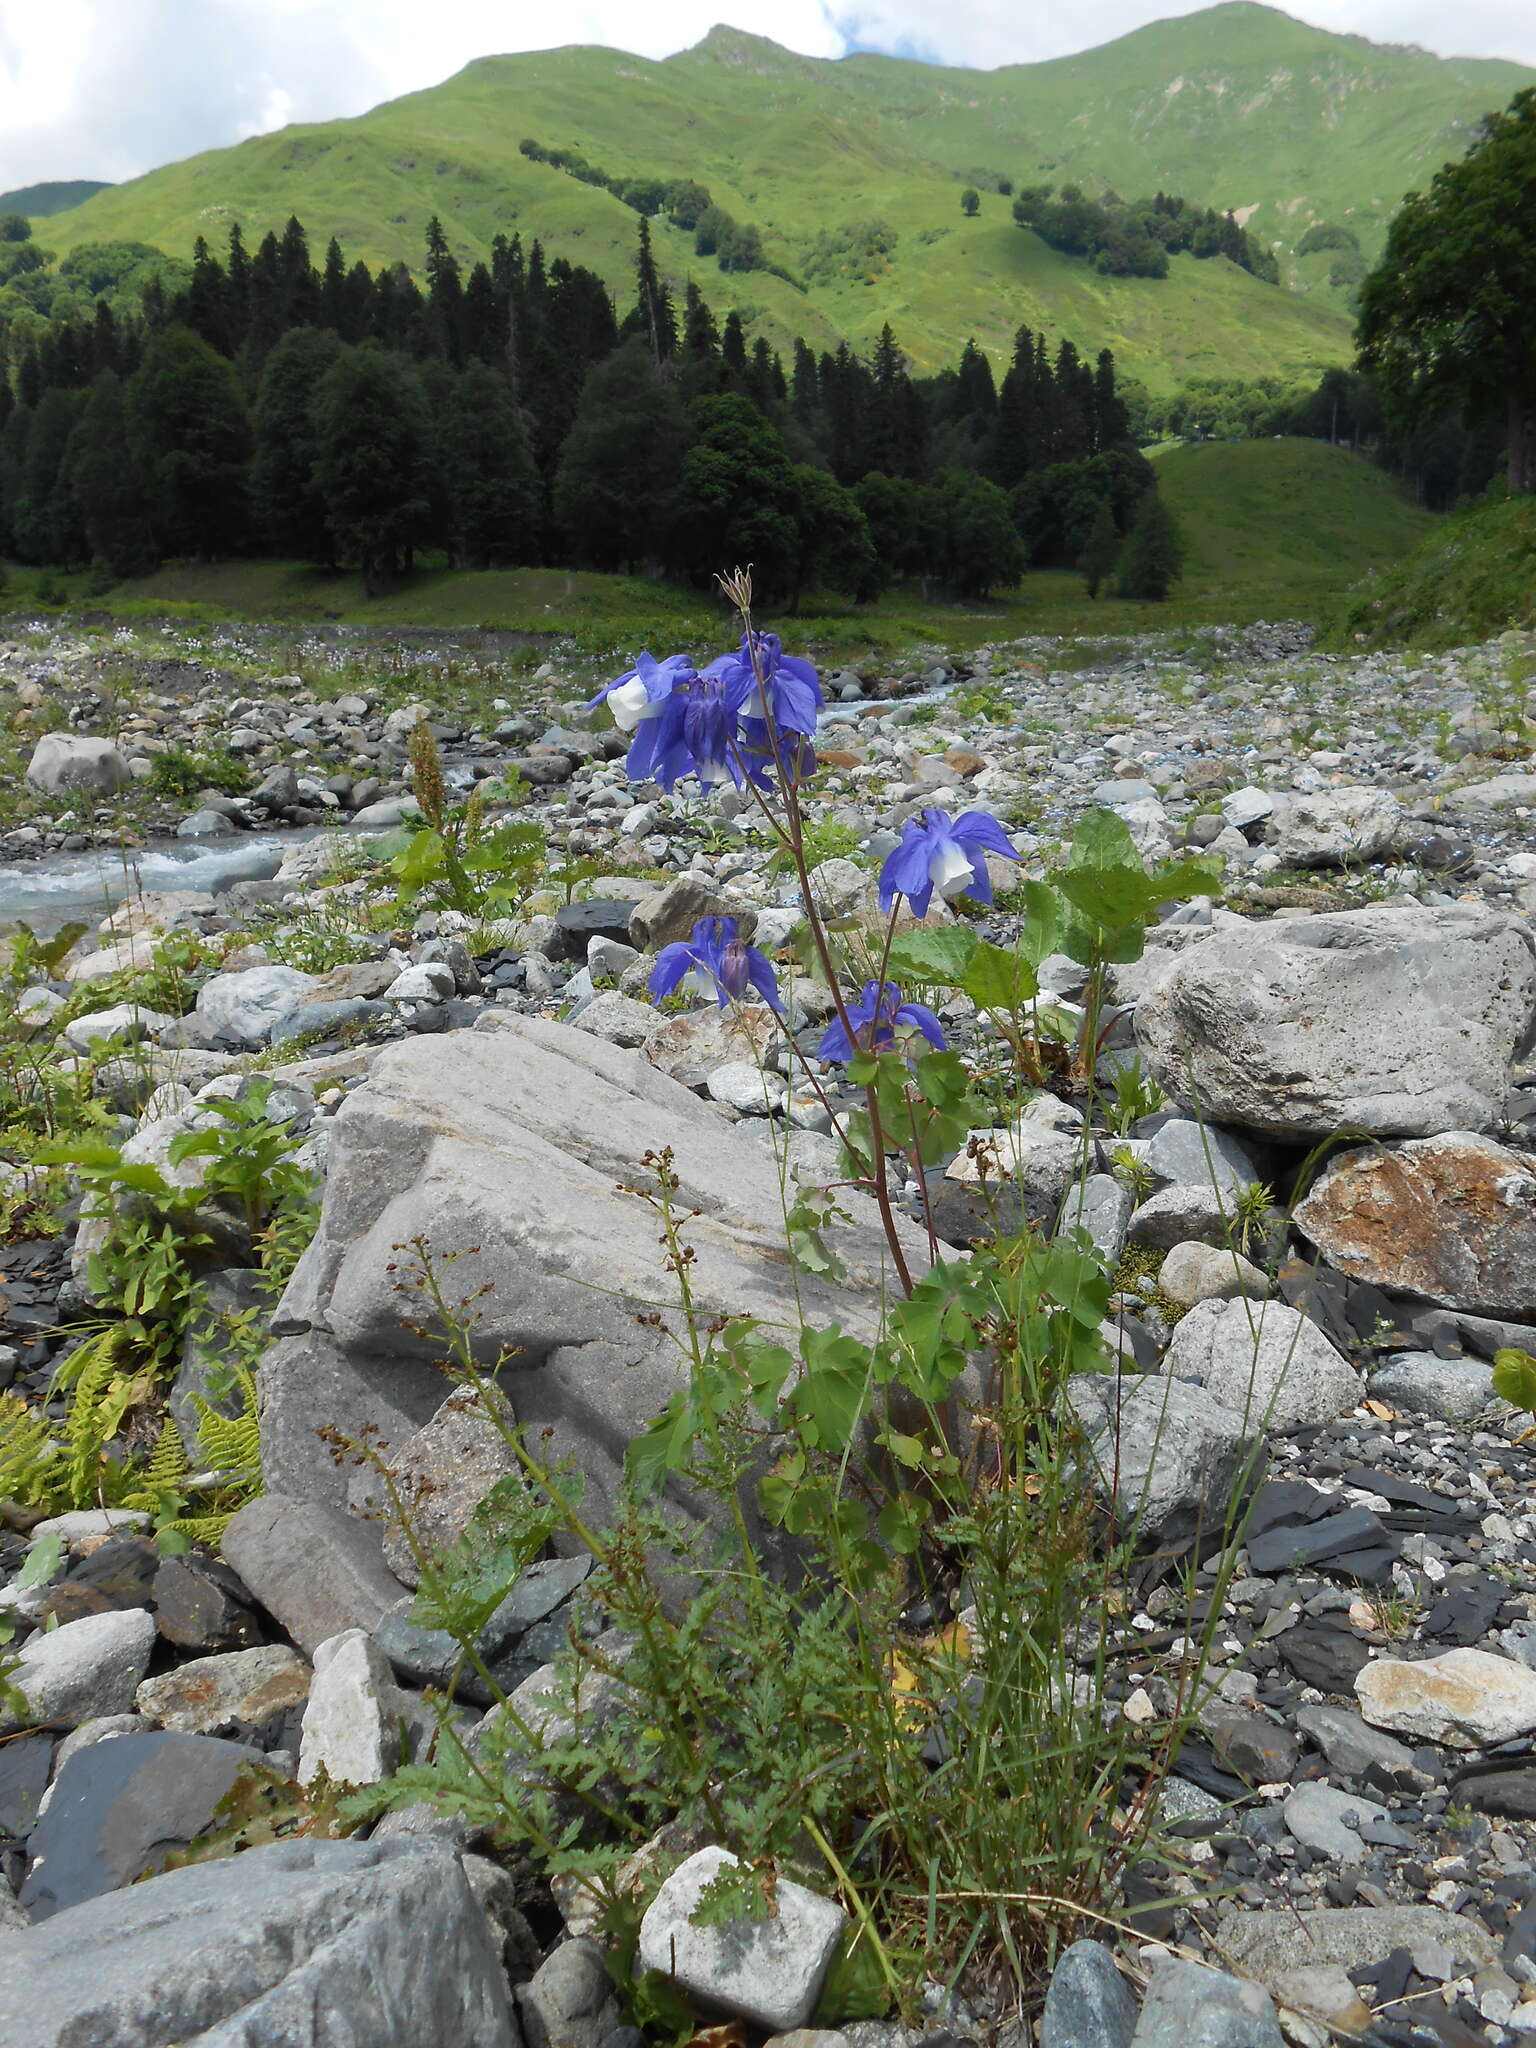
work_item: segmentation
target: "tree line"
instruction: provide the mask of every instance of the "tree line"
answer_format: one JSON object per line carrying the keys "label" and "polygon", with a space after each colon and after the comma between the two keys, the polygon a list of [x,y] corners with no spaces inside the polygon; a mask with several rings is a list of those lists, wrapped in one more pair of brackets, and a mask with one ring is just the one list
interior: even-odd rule
{"label": "tree line", "polygon": [[1020,188],[1011,208],[1016,222],[1065,254],[1087,257],[1102,275],[1167,277],[1170,254],[1187,252],[1202,260],[1221,255],[1267,283],[1279,284],[1279,266],[1274,254],[1243,229],[1231,211],[1221,214],[1160,190],[1152,198],[1126,202],[1111,191],[1094,200],[1072,183],[1057,189],[1048,184]]}
{"label": "tree line", "polygon": [[138,574],[165,558],[267,553],[360,570],[374,588],[432,550],[459,567],[559,563],[602,569],[656,570],[704,585],[722,560],[753,560],[765,594],[788,602],[814,584],[868,599],[894,578],[913,574],[964,597],[1012,584],[1028,563],[1077,563],[1103,506],[1118,541],[1153,488],[1152,470],[1134,447],[1110,352],[1089,360],[1022,327],[1002,379],[972,340],[952,369],[914,377],[888,325],[867,354],[794,342],[788,362],[733,311],[719,321],[693,281],[678,302],[655,263],[645,216],[639,220],[633,303],[620,310],[596,274],[505,237],[465,276],[437,220],[428,223],[422,281],[398,265],[372,272],[332,241],[317,266],[297,218],[249,252],[237,226],[221,259],[200,239],[182,286],[151,275],[137,313],[118,317],[103,297],[92,315],[9,333],[0,381],[0,545],[23,561]]}

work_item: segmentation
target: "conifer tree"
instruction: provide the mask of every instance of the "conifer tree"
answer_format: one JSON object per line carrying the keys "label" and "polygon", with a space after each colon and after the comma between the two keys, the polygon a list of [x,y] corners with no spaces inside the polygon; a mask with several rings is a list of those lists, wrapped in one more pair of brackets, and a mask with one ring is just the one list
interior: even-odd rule
{"label": "conifer tree", "polygon": [[636,568],[657,558],[672,508],[685,437],[683,411],[671,382],[659,373],[645,338],[636,334],[588,372],[572,427],[563,447],[554,485],[554,510],[577,559],[598,568]]}
{"label": "conifer tree", "polygon": [[1167,598],[1182,569],[1184,549],[1177,525],[1156,488],[1147,490],[1140,499],[1119,563],[1117,585],[1119,596],[1161,601]]}
{"label": "conifer tree", "polygon": [[1106,499],[1100,499],[1079,564],[1086,581],[1089,597],[1097,599],[1101,589],[1109,582],[1119,555],[1121,544],[1110,502]]}
{"label": "conifer tree", "polygon": [[344,353],[322,380],[316,398],[316,477],[340,558],[360,567],[366,591],[373,593],[410,563],[413,551],[425,541],[431,516],[430,431],[419,384],[405,363],[370,342]]}
{"label": "conifer tree", "polygon": [[443,433],[450,556],[457,566],[494,567],[537,560],[541,509],[539,480],[524,429],[505,378],[483,361],[471,361],[455,379],[446,410]]}
{"label": "conifer tree", "polygon": [[65,464],[89,555],[117,578],[143,574],[155,566],[156,556],[144,497],[130,443],[123,385],[115,371],[107,367],[96,376],[70,438]]}
{"label": "conifer tree", "polygon": [[247,535],[245,467],[250,451],[250,430],[235,367],[186,327],[173,324],[156,335],[128,386],[127,405],[132,439],[144,467],[152,527],[158,547],[163,554],[215,557],[236,551]]}
{"label": "conifer tree", "polygon": [[343,355],[341,338],[326,329],[294,328],[283,336],[268,358],[261,377],[253,419],[255,448],[251,474],[253,512],[266,542],[277,554],[328,566],[335,561],[335,542],[316,477],[318,447],[315,397],[325,377]]}

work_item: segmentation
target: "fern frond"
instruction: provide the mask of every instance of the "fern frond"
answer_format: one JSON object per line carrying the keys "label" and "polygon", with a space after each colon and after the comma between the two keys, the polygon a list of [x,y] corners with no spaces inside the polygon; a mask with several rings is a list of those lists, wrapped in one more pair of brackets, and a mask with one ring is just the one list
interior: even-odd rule
{"label": "fern frond", "polygon": [[28,1506],[51,1505],[67,1464],[66,1450],[55,1434],[53,1422],[12,1393],[0,1393],[0,1499],[11,1499]]}
{"label": "fern frond", "polygon": [[253,1372],[237,1363],[232,1368],[234,1384],[241,1394],[241,1413],[231,1418],[216,1412],[199,1393],[191,1396],[199,1412],[197,1443],[199,1458],[234,1484],[259,1484],[261,1475],[261,1448],[258,1392]]}

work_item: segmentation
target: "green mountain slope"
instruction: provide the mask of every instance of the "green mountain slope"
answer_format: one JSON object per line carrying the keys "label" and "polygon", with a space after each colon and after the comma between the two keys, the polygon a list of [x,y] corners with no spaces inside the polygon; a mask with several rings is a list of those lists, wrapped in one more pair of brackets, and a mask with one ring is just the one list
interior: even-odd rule
{"label": "green mountain slope", "polygon": [[87,180],[72,180],[35,183],[0,194],[0,213],[18,213],[32,220],[48,218],[78,206],[97,193],[111,188],[107,181]]}
{"label": "green mountain slope", "polygon": [[[732,305],[777,337],[867,343],[887,318],[920,368],[949,360],[971,332],[1001,358],[1019,321],[1094,347],[1106,342],[1155,389],[1197,372],[1306,375],[1349,354],[1349,324],[1326,284],[1327,255],[1291,266],[1300,294],[1262,285],[1224,261],[1175,257],[1168,280],[1106,279],[1014,226],[1008,199],[988,189],[975,220],[961,217],[958,189],[977,173],[1114,186],[1128,197],[1163,186],[1206,204],[1257,209],[1252,224],[1290,246],[1317,219],[1350,226],[1370,255],[1400,194],[1462,146],[1477,118],[1534,75],[1512,65],[1452,62],[1326,34],[1243,0],[1148,28],[1079,57],[983,74],[867,56],[820,62],[727,28],[664,63],[585,46],[477,61],[443,85],[393,101],[357,119],[292,129],[178,163],[104,192],[48,224],[50,246],[113,238],[144,240],[184,255],[199,232],[216,242],[237,218],[251,240],[295,211],[319,237],[336,232],[351,255],[419,263],[424,220],[437,212],[461,258],[484,257],[496,232],[539,234],[551,251],[591,266],[627,298],[636,215],[610,194],[518,153],[521,138],[580,153],[611,176],[696,177],[732,216],[761,227],[769,259],[807,282],[806,291],[764,272],[724,277],[684,232],[656,223],[657,257],[675,282],[693,274],[719,309]],[[805,270],[823,230],[837,234],[876,219],[897,231],[890,257],[840,276]]]}

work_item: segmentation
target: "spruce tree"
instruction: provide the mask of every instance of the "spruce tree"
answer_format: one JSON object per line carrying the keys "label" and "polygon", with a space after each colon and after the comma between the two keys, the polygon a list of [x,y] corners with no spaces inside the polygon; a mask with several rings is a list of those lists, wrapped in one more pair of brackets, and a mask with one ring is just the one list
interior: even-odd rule
{"label": "spruce tree", "polygon": [[245,467],[250,451],[250,430],[235,367],[184,326],[171,326],[156,335],[128,386],[127,401],[131,435],[145,470],[152,524],[158,549],[165,554],[215,557],[236,551],[247,535]]}
{"label": "spruce tree", "polygon": [[689,579],[704,586],[720,569],[747,562],[754,564],[755,586],[767,600],[793,593],[799,545],[792,470],[778,432],[746,396],[734,392],[696,400],[688,410],[694,439],[682,462],[672,548],[674,562]]}
{"label": "spruce tree", "polygon": [[317,453],[315,475],[340,558],[361,568],[366,592],[375,593],[410,561],[413,550],[423,544],[431,517],[430,430],[418,381],[407,364],[371,343],[346,352],[323,378],[316,397]]}
{"label": "spruce tree", "polygon": [[1089,596],[1095,599],[1111,577],[1120,552],[1120,540],[1111,506],[1107,499],[1100,499],[1079,564],[1085,578]]}
{"label": "spruce tree", "polygon": [[1118,594],[1124,597],[1161,601],[1167,598],[1182,569],[1184,550],[1178,527],[1156,488],[1147,490],[1140,499],[1120,560],[1117,581]]}
{"label": "spruce tree", "polygon": [[463,288],[459,265],[450,250],[440,219],[435,214],[428,223],[426,241],[427,304],[433,351],[457,368],[463,362]]}
{"label": "spruce tree", "polygon": [[645,338],[636,334],[588,372],[574,420],[562,450],[554,486],[554,511],[576,559],[599,569],[636,568],[657,558],[674,502],[685,437],[683,410],[671,382],[658,371]]}
{"label": "spruce tree", "polygon": [[91,558],[103,564],[115,579],[146,573],[157,564],[146,500],[130,443],[123,383],[112,369],[104,369],[94,381],[69,441],[66,464],[77,512]]}
{"label": "spruce tree", "polygon": [[66,452],[83,403],[78,392],[56,387],[44,392],[33,419],[11,521],[16,552],[27,563],[71,566],[84,558],[84,543],[66,465]]}
{"label": "spruce tree", "polygon": [[284,335],[267,359],[258,391],[253,420],[255,449],[251,470],[252,509],[265,541],[277,554],[327,566],[335,561],[335,547],[326,506],[315,477],[318,446],[315,406],[317,389],[344,352],[340,337],[325,329],[295,328]]}
{"label": "spruce tree", "polygon": [[541,502],[539,480],[525,431],[505,377],[484,362],[474,361],[457,376],[449,398],[443,432],[450,552],[457,565],[492,567],[532,562],[538,558]]}

